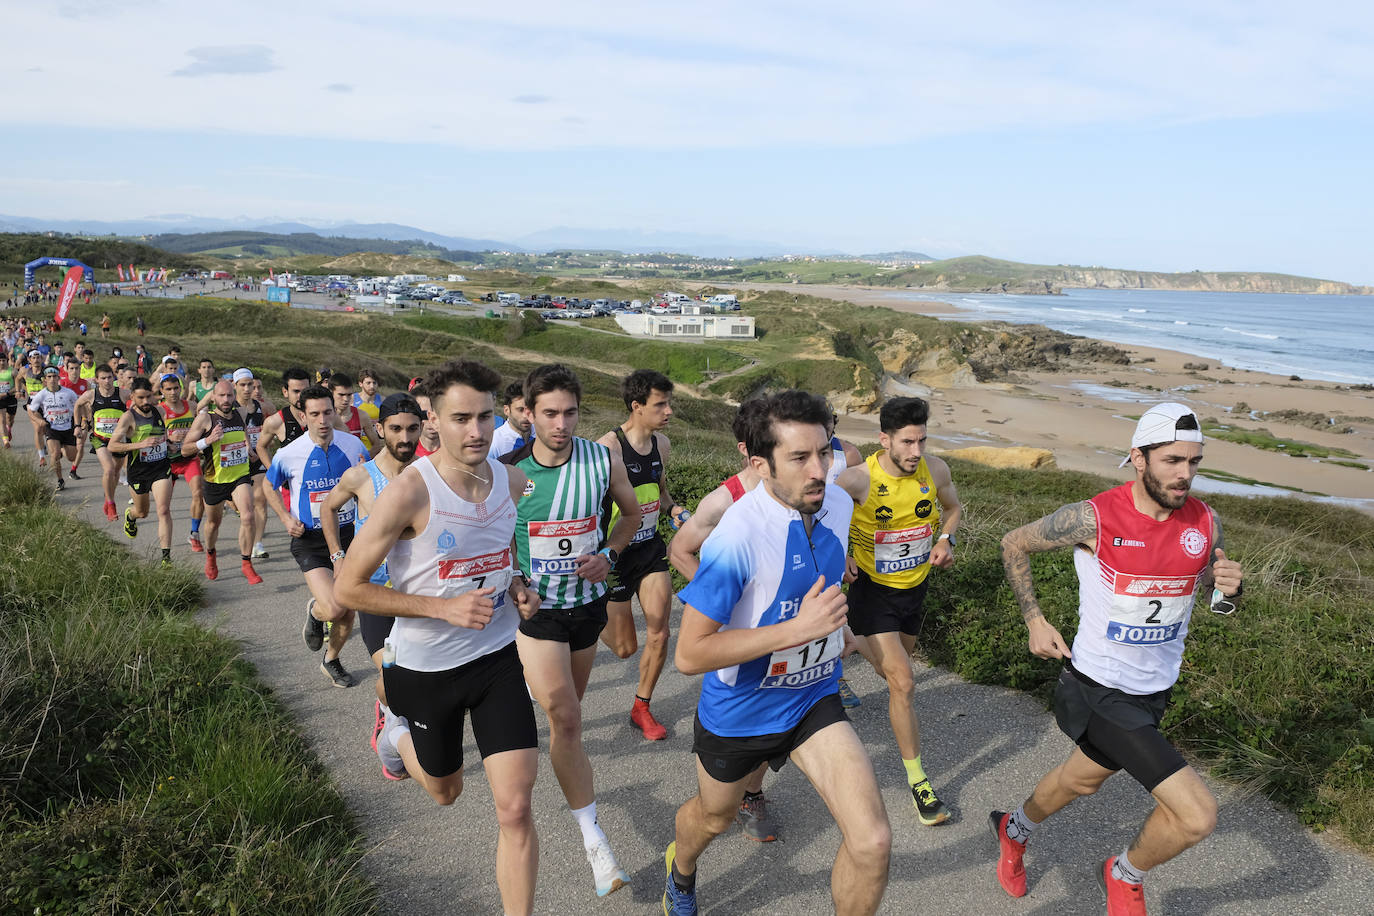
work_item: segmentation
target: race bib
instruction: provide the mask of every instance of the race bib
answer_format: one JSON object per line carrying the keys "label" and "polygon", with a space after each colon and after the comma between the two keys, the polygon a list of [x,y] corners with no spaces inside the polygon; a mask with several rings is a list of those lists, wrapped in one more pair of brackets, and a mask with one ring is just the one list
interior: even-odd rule
{"label": "race bib", "polygon": [[595,515],[580,519],[534,522],[528,522],[528,535],[531,572],[532,576],[555,576],[576,574],[577,568],[576,560],[578,556],[595,553],[599,540],[599,533]]}
{"label": "race bib", "polygon": [[261,430],[261,426],[246,426],[245,430],[250,448],[255,450],[260,436]]}
{"label": "race bib", "polygon": [[99,417],[95,419],[94,428],[94,433],[107,439],[112,435],[118,423],[118,417]]}
{"label": "race bib", "polygon": [[141,460],[150,463],[161,461],[166,457],[167,453],[166,441],[164,441],[155,446],[143,451]]}
{"label": "race bib", "polygon": [[61,406],[50,406],[44,411],[46,421],[53,430],[62,431],[70,429],[72,424],[72,412],[69,408]]}
{"label": "race bib", "polygon": [[12,389],[11,383],[7,381],[0,381],[0,396],[5,396],[9,395]]}
{"label": "race bib", "polygon": [[[308,492],[308,498],[312,521],[318,525],[321,515],[323,505],[330,491],[326,490]],[[356,511],[356,503],[353,499],[346,504],[337,511],[337,522],[339,526],[353,523]]]}
{"label": "race bib", "polygon": [[661,501],[655,500],[651,503],[644,503],[640,504],[642,516],[640,525],[631,540],[631,544],[644,542],[653,538],[656,533]]}
{"label": "race bib", "polygon": [[843,644],[843,628],[839,628],[823,639],[811,641],[772,653],[767,664],[765,676],[760,684],[760,688],[802,688],[829,677],[835,670],[840,660]]}
{"label": "race bib", "polygon": [[928,562],[932,541],[932,530],[930,525],[926,524],[911,528],[874,532],[875,573],[880,574],[892,574],[918,568]]}
{"label": "race bib", "polygon": [[498,552],[469,558],[445,558],[439,560],[436,570],[437,577],[443,590],[443,597],[450,598],[471,590],[482,588],[495,588],[491,597],[496,609],[503,608],[508,588],[513,576],[510,548],[506,548]]}
{"label": "race bib", "polygon": [[221,444],[220,451],[220,466],[226,468],[247,464],[249,454],[248,442],[244,440],[231,443],[227,445]]}
{"label": "race bib", "polygon": [[1130,645],[1157,645],[1177,639],[1184,619],[1191,608],[1196,581],[1194,576],[1172,577],[1154,577],[1117,574],[1115,581],[1106,632],[1108,641]]}

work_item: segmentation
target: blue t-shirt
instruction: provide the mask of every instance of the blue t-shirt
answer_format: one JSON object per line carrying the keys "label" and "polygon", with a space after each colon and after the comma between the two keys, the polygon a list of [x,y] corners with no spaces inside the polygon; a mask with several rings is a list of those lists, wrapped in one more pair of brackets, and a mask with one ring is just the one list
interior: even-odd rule
{"label": "blue t-shirt", "polygon": [[[319,530],[321,509],[328,493],[338,482],[343,473],[366,458],[367,454],[360,440],[348,432],[335,430],[328,450],[318,446],[308,435],[302,435],[277,451],[266,473],[268,481],[275,488],[289,486],[287,507],[291,515],[311,530]],[[351,501],[337,513],[339,526],[353,523],[355,503]]]}
{"label": "blue t-shirt", "polygon": [[[846,492],[828,484],[822,510],[816,516],[809,538],[800,514],[777,502],[762,483],[731,506],[702,546],[697,576],[677,595],[684,603],[722,625],[722,630],[774,625],[797,615],[802,598],[820,575],[825,577],[826,587],[842,581],[853,502]],[[837,691],[837,679],[844,674],[840,654],[843,647],[842,627],[830,636],[704,675],[697,713],[706,729],[723,737],[749,737],[791,731],[820,699]]]}

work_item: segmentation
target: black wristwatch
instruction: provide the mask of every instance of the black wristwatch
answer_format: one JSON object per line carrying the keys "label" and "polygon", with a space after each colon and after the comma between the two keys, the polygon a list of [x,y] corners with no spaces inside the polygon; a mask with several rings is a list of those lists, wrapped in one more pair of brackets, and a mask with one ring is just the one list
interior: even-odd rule
{"label": "black wristwatch", "polygon": [[609,561],[612,568],[616,566],[620,555],[618,551],[608,546],[603,548],[599,552],[600,554],[606,556]]}

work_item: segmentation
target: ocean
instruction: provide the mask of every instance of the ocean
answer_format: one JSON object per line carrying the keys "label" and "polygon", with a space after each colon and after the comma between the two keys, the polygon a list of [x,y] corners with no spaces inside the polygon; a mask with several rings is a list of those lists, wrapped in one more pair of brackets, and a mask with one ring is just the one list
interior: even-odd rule
{"label": "ocean", "polygon": [[895,301],[939,301],[956,306],[961,313],[943,318],[1042,324],[1059,331],[1117,343],[1170,349],[1236,368],[1344,383],[1374,383],[1374,296],[1350,296],[1138,290],[1066,289],[1063,296],[1012,295],[894,291],[887,296]]}

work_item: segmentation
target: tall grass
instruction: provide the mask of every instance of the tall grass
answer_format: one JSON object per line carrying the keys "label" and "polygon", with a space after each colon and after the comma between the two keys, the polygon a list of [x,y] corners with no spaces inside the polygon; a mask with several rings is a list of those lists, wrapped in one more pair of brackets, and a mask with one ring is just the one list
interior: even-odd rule
{"label": "tall grass", "polygon": [[183,570],[160,570],[135,560],[96,529],[54,508],[35,470],[3,456],[0,463],[0,660],[0,707],[7,711],[0,739],[0,910],[31,913],[321,913],[347,916],[376,912],[375,892],[359,873],[360,840],[343,802],[283,710],[258,682],[233,643],[198,628],[190,617],[204,597],[198,582]]}

